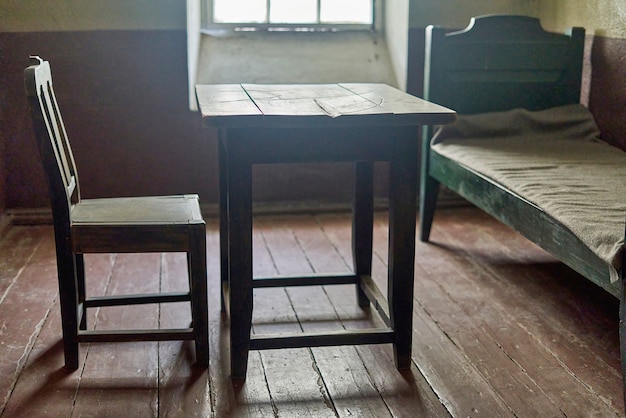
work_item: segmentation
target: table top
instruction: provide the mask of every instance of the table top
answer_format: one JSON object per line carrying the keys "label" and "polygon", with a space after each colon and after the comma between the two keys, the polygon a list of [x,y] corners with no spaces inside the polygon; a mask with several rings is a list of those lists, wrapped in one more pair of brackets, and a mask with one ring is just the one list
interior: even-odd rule
{"label": "table top", "polygon": [[453,121],[455,117],[454,111],[416,97],[385,84],[375,83],[339,83],[335,84],[216,84],[196,86],[196,94],[204,125],[210,127],[286,127],[329,126],[428,125],[445,124]]}

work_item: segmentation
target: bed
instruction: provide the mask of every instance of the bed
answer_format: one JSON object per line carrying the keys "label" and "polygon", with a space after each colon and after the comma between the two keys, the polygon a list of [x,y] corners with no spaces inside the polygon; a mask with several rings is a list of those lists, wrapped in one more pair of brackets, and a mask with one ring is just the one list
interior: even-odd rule
{"label": "bed", "polygon": [[453,32],[434,26],[427,27],[424,81],[424,99],[455,109],[459,116],[454,124],[442,127],[428,127],[423,130],[420,187],[420,240],[428,241],[437,203],[438,190],[441,184],[514,229],[620,300],[620,339],[623,373],[626,377],[626,341],[623,272],[626,211],[626,153],[604,142],[591,113],[580,101],[585,30],[575,27],[562,35],[544,31],[537,18],[499,15],[473,18],[466,29]]}

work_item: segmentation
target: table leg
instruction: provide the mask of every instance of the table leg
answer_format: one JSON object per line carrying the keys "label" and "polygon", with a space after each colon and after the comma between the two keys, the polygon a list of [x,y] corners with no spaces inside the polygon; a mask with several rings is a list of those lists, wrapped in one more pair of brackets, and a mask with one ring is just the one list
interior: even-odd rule
{"label": "table leg", "polygon": [[[228,239],[230,298],[230,336],[231,378],[244,380],[246,376],[248,356],[250,345],[250,336],[253,306],[252,259],[252,192],[251,179],[252,169],[251,164],[228,158]],[[232,152],[231,156],[236,156],[237,152]]]}
{"label": "table leg", "polygon": [[396,334],[396,341],[394,345],[394,355],[397,369],[409,369],[411,364],[412,326],[414,275],[416,211],[418,136],[417,130],[409,128],[397,128],[394,140],[394,146],[392,158],[390,162],[389,222],[388,294],[391,325]]}
{"label": "table leg", "polygon": [[352,217],[353,215],[352,234],[353,268],[357,277],[356,290],[358,303],[360,307],[365,307],[369,306],[369,300],[362,288],[361,281],[362,275],[371,276],[372,260],[373,222],[373,162],[355,162],[355,193],[353,199]]}
{"label": "table leg", "polygon": [[192,235],[193,243],[188,254],[188,270],[191,295],[191,303],[195,344],[196,356],[196,361],[198,365],[204,368],[208,368],[209,362],[208,310],[207,291],[207,275],[206,228],[204,222],[190,225],[190,231]]}
{"label": "table leg", "polygon": [[229,266],[228,257],[228,200],[227,181],[228,169],[227,156],[224,142],[226,141],[226,131],[222,129],[219,133],[218,148],[219,182],[219,222],[220,244],[219,250],[220,252],[220,284],[221,306],[221,311],[226,314],[226,297],[225,292],[229,286],[228,279],[228,270]]}

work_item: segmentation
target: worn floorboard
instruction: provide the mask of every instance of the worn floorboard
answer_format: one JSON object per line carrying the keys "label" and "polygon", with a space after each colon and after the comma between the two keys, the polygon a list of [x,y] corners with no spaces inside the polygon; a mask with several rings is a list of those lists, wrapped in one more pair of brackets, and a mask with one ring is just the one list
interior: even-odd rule
{"label": "worn floorboard", "polygon": [[[209,371],[195,368],[193,342],[82,344],[79,370],[69,373],[63,367],[53,235],[51,226],[11,226],[0,241],[0,417],[132,416],[137,417],[350,417],[465,417],[624,416],[619,355],[617,301],[517,234],[472,207],[440,210],[436,215],[430,243],[416,243],[413,327],[413,363],[410,371],[397,372],[390,345],[372,345],[256,351],[250,352],[247,381],[234,387],[229,378],[228,318],[220,312],[218,230],[216,219],[207,219],[210,358]],[[348,213],[256,216],[254,223],[254,275],[263,276],[351,272],[351,221]],[[375,310],[358,308],[353,285],[254,290],[253,333],[330,331],[381,326]],[[148,254],[140,255],[87,255],[87,278],[95,293],[147,292],[187,289],[186,262],[183,254]],[[190,322],[187,303],[99,309],[89,315],[88,326],[98,329],[121,323],[123,327],[183,327]],[[387,214],[375,213],[373,279],[386,295]]]}

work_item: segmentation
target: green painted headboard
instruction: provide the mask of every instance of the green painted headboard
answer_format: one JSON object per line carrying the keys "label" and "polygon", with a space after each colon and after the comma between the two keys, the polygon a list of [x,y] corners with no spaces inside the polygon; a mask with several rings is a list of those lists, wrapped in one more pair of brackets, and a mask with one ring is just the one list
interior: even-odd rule
{"label": "green painted headboard", "polygon": [[534,110],[580,102],[580,96],[585,29],[573,28],[565,34],[548,33],[542,28],[538,19],[524,16],[492,15],[472,18],[468,27],[461,31],[448,33],[441,27],[429,26],[426,30],[424,92],[424,99],[455,109],[459,114],[470,114],[506,110],[519,107]]}

